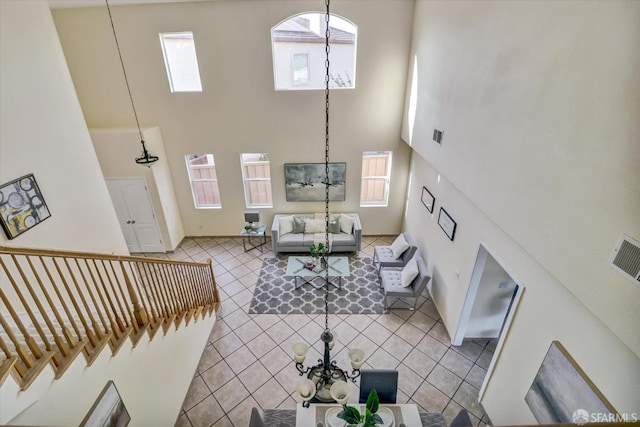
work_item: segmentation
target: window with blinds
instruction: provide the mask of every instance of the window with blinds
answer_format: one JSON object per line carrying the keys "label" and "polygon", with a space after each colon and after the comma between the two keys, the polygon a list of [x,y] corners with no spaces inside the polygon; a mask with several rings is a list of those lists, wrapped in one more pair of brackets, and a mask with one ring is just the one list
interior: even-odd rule
{"label": "window with blinds", "polygon": [[241,156],[242,173],[244,185],[245,200],[247,208],[272,208],[272,197],[269,155],[266,153],[243,153]]}
{"label": "window with blinds", "polygon": [[185,156],[188,173],[194,201],[195,208],[221,208],[221,202],[215,163],[213,154],[191,154]]}
{"label": "window with blinds", "polygon": [[361,194],[360,206],[363,207],[387,206],[390,180],[390,176],[392,155],[392,151],[384,151],[380,152],[364,152],[362,162],[362,171]]}

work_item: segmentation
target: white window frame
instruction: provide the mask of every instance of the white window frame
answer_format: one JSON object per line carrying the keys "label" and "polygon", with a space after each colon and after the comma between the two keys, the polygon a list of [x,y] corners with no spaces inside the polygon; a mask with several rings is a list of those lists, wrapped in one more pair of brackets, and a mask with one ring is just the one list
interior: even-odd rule
{"label": "white window frame", "polygon": [[[311,64],[322,65],[323,70],[326,57],[325,46],[325,33],[324,29],[325,13],[310,11],[293,15],[276,24],[271,30],[271,39],[274,87],[276,91],[299,90],[325,90],[324,74],[312,70]],[[358,27],[353,21],[331,12],[330,27],[338,29],[345,33],[337,35],[332,36],[330,58],[332,69],[329,85],[331,89],[356,89],[358,38]],[[304,83],[294,82],[293,73],[293,53],[304,52],[308,52],[309,76],[309,81]],[[308,26],[303,24],[301,28],[297,18],[302,18],[308,20]],[[305,32],[302,36],[295,33]],[[344,34],[352,34],[353,38]]]}
{"label": "white window frame", "polygon": [[[291,56],[292,82],[293,85],[306,85],[310,83],[310,74],[311,70],[310,65],[310,56],[308,52],[292,52]],[[306,57],[306,62],[307,74],[305,79],[296,80],[295,75],[296,70],[295,65],[295,57],[298,55]]]}
{"label": "white window frame", "polygon": [[[202,92],[202,84],[200,75],[194,36],[192,32],[188,31],[183,32],[173,32],[159,33],[160,42],[164,60],[168,80],[171,92],[173,93],[180,92]],[[176,83],[174,79],[171,65],[172,61],[165,45],[165,39],[179,38],[189,40],[190,40],[193,47],[193,63],[189,64],[191,69],[194,74],[193,78],[197,77],[197,85],[191,86],[188,88],[176,87]]]}
{"label": "white window frame", "polygon": [[[243,182],[243,186],[245,198],[245,203],[247,208],[273,208],[273,197],[271,181],[270,160],[267,153],[241,153],[240,157]],[[266,156],[266,160],[261,160],[251,163],[258,163],[267,164],[269,168],[269,178],[251,178],[247,177],[246,170],[247,163],[245,163],[244,157],[245,155]],[[270,201],[267,203],[253,203],[250,199],[250,192],[248,189],[250,182],[268,182],[269,188]]]}
{"label": "white window frame", "polygon": [[[362,176],[361,181],[360,207],[387,207],[388,205],[389,192],[391,177],[392,155],[392,151],[367,151],[363,153],[363,164],[366,156],[373,156],[386,155],[388,158],[386,168],[386,175],[365,175],[364,167],[361,172]],[[363,200],[362,195],[363,197],[362,191],[368,180],[384,180],[384,200],[368,201]]]}
{"label": "white window frame", "polygon": [[215,158],[213,154],[188,154],[184,156],[187,169],[189,181],[192,193],[194,204],[195,209],[222,209],[221,198],[218,203],[202,205],[199,205],[196,189],[194,183],[200,183],[211,182],[215,184],[215,191],[219,196],[220,193],[217,176],[217,169],[216,172],[216,178],[194,178],[192,174],[192,165],[190,164],[191,156],[211,156],[212,161],[211,165],[215,168]]}

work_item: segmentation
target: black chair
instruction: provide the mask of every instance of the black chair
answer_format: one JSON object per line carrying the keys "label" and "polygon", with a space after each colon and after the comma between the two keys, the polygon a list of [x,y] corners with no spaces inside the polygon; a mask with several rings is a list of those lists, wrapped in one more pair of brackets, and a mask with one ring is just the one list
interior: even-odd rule
{"label": "black chair", "polygon": [[257,408],[253,407],[251,413],[251,415],[249,423],[249,427],[265,427],[265,423],[264,423],[260,414]]}
{"label": "black chair", "polygon": [[398,379],[398,370],[382,369],[361,369],[359,403],[366,403],[369,394],[372,389],[376,389],[378,394],[380,403],[396,403],[397,399]]}

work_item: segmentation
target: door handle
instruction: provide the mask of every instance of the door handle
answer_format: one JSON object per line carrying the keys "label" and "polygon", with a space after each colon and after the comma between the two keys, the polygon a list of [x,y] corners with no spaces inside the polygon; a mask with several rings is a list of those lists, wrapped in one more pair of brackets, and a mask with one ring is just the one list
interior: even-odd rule
{"label": "door handle", "polygon": [[134,220],[130,222],[133,224],[135,224],[136,221]]}
{"label": "door handle", "polygon": [[130,224],[131,224],[131,221],[129,220],[125,223]]}

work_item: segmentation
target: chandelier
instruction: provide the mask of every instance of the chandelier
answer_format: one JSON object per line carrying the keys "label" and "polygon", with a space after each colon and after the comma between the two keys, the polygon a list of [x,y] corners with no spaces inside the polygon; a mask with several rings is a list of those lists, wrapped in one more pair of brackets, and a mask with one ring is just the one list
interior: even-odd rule
{"label": "chandelier", "polygon": [[[348,353],[352,369],[351,373],[338,367],[335,361],[331,359],[330,351],[332,350],[337,339],[337,333],[330,330],[328,325],[329,276],[329,268],[325,269],[324,285],[325,328],[320,337],[324,345],[324,354],[315,366],[305,367],[303,364],[310,347],[305,343],[297,343],[292,346],[294,361],[300,376],[308,376],[297,384],[296,393],[303,402],[303,407],[309,407],[311,400],[315,399],[321,402],[331,402],[335,401],[343,405],[347,403],[349,392],[347,380],[354,382],[360,376],[360,369],[365,360],[365,352],[361,349],[351,349]],[[329,97],[330,63],[329,58],[330,46],[329,42],[330,36],[330,0],[325,0],[326,9],[325,18],[326,27],[325,34],[325,151],[325,248],[329,248],[329,125]],[[322,265],[327,265],[327,251],[321,253]]]}
{"label": "chandelier", "polygon": [[135,163],[151,167],[150,166],[160,159],[158,158],[160,157],[152,155],[147,151],[141,130],[136,110],[130,88],[124,64],[119,45],[108,0],[105,0],[110,21],[122,69],[129,97],[132,107],[142,147],[142,152],[140,156],[135,158]]}

